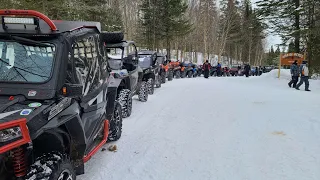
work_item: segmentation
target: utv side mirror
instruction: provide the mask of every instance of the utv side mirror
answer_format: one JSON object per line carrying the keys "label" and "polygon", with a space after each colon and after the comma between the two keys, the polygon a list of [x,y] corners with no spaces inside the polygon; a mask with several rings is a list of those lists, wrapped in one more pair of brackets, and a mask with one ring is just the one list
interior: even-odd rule
{"label": "utv side mirror", "polygon": [[83,85],[81,84],[71,84],[67,83],[63,86],[62,90],[62,94],[67,97],[81,97],[82,95],[83,89]]}

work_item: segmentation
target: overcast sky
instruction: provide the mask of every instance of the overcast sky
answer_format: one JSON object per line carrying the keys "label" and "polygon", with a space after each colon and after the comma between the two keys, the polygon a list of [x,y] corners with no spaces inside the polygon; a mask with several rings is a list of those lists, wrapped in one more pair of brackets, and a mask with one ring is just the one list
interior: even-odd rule
{"label": "overcast sky", "polygon": [[[279,36],[270,34],[267,38],[268,45],[267,49],[269,49],[271,46],[272,45],[280,44],[282,42],[280,37]],[[260,1],[258,0],[251,0],[254,8],[255,6],[256,8],[255,2]]]}

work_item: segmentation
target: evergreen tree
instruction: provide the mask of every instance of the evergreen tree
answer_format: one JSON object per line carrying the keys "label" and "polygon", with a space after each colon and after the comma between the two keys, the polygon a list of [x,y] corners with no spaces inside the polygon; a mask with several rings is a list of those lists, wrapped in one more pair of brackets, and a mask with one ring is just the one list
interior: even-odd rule
{"label": "evergreen tree", "polygon": [[283,1],[275,0],[261,0],[257,3],[259,8],[259,12],[262,18],[267,19],[275,33],[280,34],[285,43],[286,42],[294,37],[295,52],[299,53],[300,51],[301,26],[301,18],[300,13],[301,9],[300,2],[302,0],[281,0]]}
{"label": "evergreen tree", "polygon": [[189,33],[192,28],[192,26],[189,21],[185,14],[187,10],[188,6],[188,4],[183,0],[162,0],[163,2],[163,15],[164,15],[163,19],[163,23],[162,23],[164,31],[163,32],[163,36],[165,40],[168,58],[170,58],[171,41],[175,39],[176,37],[183,36]]}
{"label": "evergreen tree", "polygon": [[275,56],[279,56],[281,52],[280,47],[281,46],[277,46],[277,48],[275,52]]}
{"label": "evergreen tree", "polygon": [[294,42],[292,40],[289,44],[288,49],[288,53],[295,52],[294,46]]}
{"label": "evergreen tree", "polygon": [[140,20],[143,31],[143,35],[147,41],[145,44],[151,49],[152,39],[154,45],[158,39],[163,39],[166,45],[167,53],[168,57],[170,58],[171,41],[180,36],[184,36],[190,32],[192,26],[189,21],[185,14],[188,7],[188,4],[183,0],[143,0],[140,9],[142,16]]}

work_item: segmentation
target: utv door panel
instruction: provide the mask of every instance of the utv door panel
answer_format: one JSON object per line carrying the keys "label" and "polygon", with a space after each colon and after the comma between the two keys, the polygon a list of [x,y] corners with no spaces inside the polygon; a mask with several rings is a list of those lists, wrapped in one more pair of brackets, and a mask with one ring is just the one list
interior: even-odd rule
{"label": "utv door panel", "polygon": [[130,72],[130,76],[129,74],[131,85],[131,90],[132,88],[135,92],[137,88],[137,86],[139,75],[138,69],[137,67],[134,71]]}
{"label": "utv door panel", "polygon": [[76,81],[78,81],[74,83],[83,84],[83,96],[80,101],[80,104],[82,112],[81,117],[81,121],[83,124],[86,139],[88,144],[91,144],[92,138],[96,133],[97,129],[102,126],[98,123],[102,123],[103,118],[105,111],[105,92],[103,88],[104,86],[103,73],[101,67],[103,62],[105,61],[101,55],[98,50],[100,49],[99,35],[95,33],[91,34],[86,34],[86,35],[75,40],[73,44],[73,61],[75,69],[74,73]]}

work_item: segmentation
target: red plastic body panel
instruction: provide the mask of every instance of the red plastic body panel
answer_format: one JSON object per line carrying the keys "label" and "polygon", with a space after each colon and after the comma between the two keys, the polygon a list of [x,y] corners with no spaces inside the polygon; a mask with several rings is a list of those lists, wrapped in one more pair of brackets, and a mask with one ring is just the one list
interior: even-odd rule
{"label": "red plastic body panel", "polygon": [[0,130],[6,129],[14,127],[20,127],[22,135],[22,139],[16,141],[1,147],[0,148],[0,154],[7,152],[22,145],[26,144],[30,142],[31,142],[31,140],[28,129],[26,124],[27,122],[28,121],[24,118],[23,118],[21,119],[20,119],[12,121],[5,123],[1,123],[0,126]]}
{"label": "red plastic body panel", "polygon": [[37,17],[41,19],[46,22],[53,32],[58,30],[56,26],[50,18],[49,18],[45,15],[39,12],[32,10],[15,10],[11,9],[13,10],[0,10],[0,15],[17,16],[26,16]]}
{"label": "red plastic body panel", "polygon": [[105,120],[104,125],[104,137],[102,141],[90,152],[88,153],[89,154],[83,157],[83,162],[85,163],[90,160],[93,155],[97,153],[97,152],[106,142],[108,137],[109,131],[109,121],[107,120]]}

